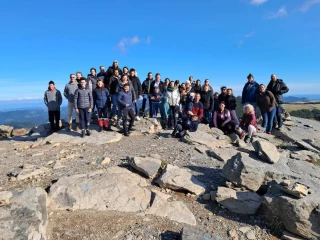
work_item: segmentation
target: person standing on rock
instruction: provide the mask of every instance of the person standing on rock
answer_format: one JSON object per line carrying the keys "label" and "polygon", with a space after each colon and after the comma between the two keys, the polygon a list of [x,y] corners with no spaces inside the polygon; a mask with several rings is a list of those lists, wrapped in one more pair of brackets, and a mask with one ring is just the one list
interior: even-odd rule
{"label": "person standing on rock", "polygon": [[164,87],[164,82],[161,81],[161,76],[158,72],[155,76],[156,78],[151,84],[150,88],[150,92],[153,93],[156,86],[157,87],[158,87],[160,92],[163,93],[164,93],[165,85]]}
{"label": "person standing on rock", "polygon": [[99,130],[100,132],[104,129],[105,130],[109,130],[108,113],[108,105],[109,91],[105,88],[102,80],[100,79],[99,78],[97,85],[97,87],[93,92],[94,105],[96,106],[98,114],[98,124],[100,128]]}
{"label": "person standing on rock", "polygon": [[59,90],[57,90],[53,81],[49,82],[48,90],[45,91],[44,96],[44,102],[48,109],[49,120],[51,129],[52,132],[57,131],[59,130],[60,114],[60,107],[62,103],[62,96]]}
{"label": "person standing on rock", "polygon": [[256,103],[256,98],[259,93],[259,85],[254,79],[253,75],[250,73],[247,77],[248,81],[245,85],[242,92],[242,104],[245,105],[249,104],[253,106],[254,108],[255,114],[257,114]]}
{"label": "person standing on rock", "polygon": [[209,120],[209,126],[212,127],[212,114],[214,106],[214,99],[212,94],[210,90],[209,92],[209,86],[207,85],[203,87],[203,91],[201,93],[201,97],[200,101],[202,102],[204,110],[204,117],[208,122]]}
{"label": "person standing on rock", "polygon": [[170,107],[170,111],[169,118],[168,127],[172,129],[176,126],[177,122],[177,115],[179,108],[180,99],[180,95],[178,89],[174,87],[174,81],[171,81],[168,86],[166,91],[165,95],[167,98],[168,103]]}
{"label": "person standing on rock", "polygon": [[193,87],[192,91],[196,93],[201,93],[202,89],[201,91],[202,88],[201,83],[202,82],[198,79]]}
{"label": "person standing on rock", "polygon": [[121,77],[119,74],[119,70],[115,68],[113,76],[106,81],[103,81],[107,84],[105,86],[108,90],[111,96],[112,108],[111,110],[113,119],[115,122],[117,119],[117,93],[116,91],[118,83],[119,82]]}
{"label": "person standing on rock", "polygon": [[[140,80],[137,76],[136,73],[135,69],[132,68],[130,69],[129,78],[133,86],[133,88],[135,92],[136,98],[139,99],[142,97],[142,88]],[[136,118],[135,120],[139,121],[140,120],[139,115],[139,111],[137,103],[137,100],[134,104],[135,108],[135,112]]]}
{"label": "person standing on rock", "polygon": [[120,77],[122,75],[122,71],[120,67],[118,65],[118,61],[116,60],[114,60],[112,66],[109,67],[105,74],[104,79],[105,83],[106,81],[110,81],[108,80],[113,76],[115,68],[116,69],[117,69],[119,73]]}
{"label": "person standing on rock", "polygon": [[78,84],[78,88],[81,88],[81,82],[80,84],[81,80],[83,80],[83,79],[87,81],[87,80],[84,76],[83,78],[82,72],[78,72],[80,71],[76,72],[76,79]]}
{"label": "person standing on rock", "polygon": [[227,104],[226,99],[227,101],[227,88],[226,86],[222,86],[221,89],[221,94],[220,92],[218,99],[220,105],[221,102],[225,102],[223,103]]}
{"label": "person standing on rock", "polygon": [[[132,93],[134,93],[130,90],[130,86],[129,82],[128,82],[123,85],[123,91],[119,91],[117,99],[117,101],[121,112],[122,110],[124,114],[123,125],[123,130],[124,136],[129,136],[129,133],[133,130],[133,126],[135,118],[134,110],[133,109],[134,107],[132,99],[133,99]],[[128,117],[129,115],[130,119],[129,128],[127,124]],[[123,77],[125,76],[127,75],[123,75]]]}
{"label": "person standing on rock", "polygon": [[92,93],[90,89],[86,87],[87,83],[85,79],[80,80],[80,88],[79,88],[75,91],[74,102],[74,106],[76,110],[77,113],[79,113],[80,124],[81,130],[81,137],[84,137],[86,133],[89,136],[91,133],[89,129],[88,128],[89,117],[89,113],[92,112],[93,106],[93,98]]}
{"label": "person standing on rock", "polygon": [[[248,104],[244,106],[243,111],[244,113],[241,120],[240,124],[240,128],[243,130],[244,130],[241,137],[245,136],[244,141],[247,143],[251,142],[253,134],[257,131],[257,123],[253,106],[249,104]],[[246,134],[247,132],[247,136]]]}
{"label": "person standing on rock", "polygon": [[[77,88],[78,90],[78,83],[77,83],[75,74],[70,74],[70,82],[65,86],[64,93],[65,98],[68,100],[68,119],[67,119],[69,126],[68,125],[68,130],[71,131],[72,129],[72,115],[74,108],[74,95]],[[79,131],[79,115],[80,114],[76,113],[76,131]]]}
{"label": "person standing on rock", "polygon": [[195,85],[193,76],[190,76],[189,79],[190,86],[192,89]]}
{"label": "person standing on rock", "polygon": [[128,67],[124,66],[123,69],[122,75],[127,75],[129,78],[130,74]]}
{"label": "person standing on rock", "polygon": [[[89,88],[92,92],[93,94],[93,92],[97,86],[98,77],[97,77],[96,73],[96,69],[92,67],[90,70],[90,74],[87,75],[87,84]],[[95,106],[93,106],[92,112],[94,112],[94,110]]]}
{"label": "person standing on rock", "polygon": [[99,69],[100,67],[100,71],[97,75],[97,77],[103,80],[104,82],[105,68],[104,66],[100,66]]}
{"label": "person standing on rock", "polygon": [[151,84],[153,81],[152,72],[150,72],[149,71],[148,76],[145,81],[144,80],[142,84],[143,100],[142,105],[142,109],[141,109],[143,117],[145,117],[145,111],[147,100],[149,103],[149,115],[151,118],[152,114],[152,103],[150,99],[151,96],[150,96],[152,92],[151,91]]}
{"label": "person standing on rock", "polygon": [[276,100],[277,105],[276,108],[276,116],[274,119],[274,126],[278,125],[278,129],[280,129],[281,128],[283,123],[282,118],[283,106],[282,108],[283,101],[283,97],[281,96],[289,91],[289,89],[283,81],[282,79],[278,79],[276,75],[275,74],[271,74],[271,79],[267,87],[267,90],[271,92],[274,96]]}

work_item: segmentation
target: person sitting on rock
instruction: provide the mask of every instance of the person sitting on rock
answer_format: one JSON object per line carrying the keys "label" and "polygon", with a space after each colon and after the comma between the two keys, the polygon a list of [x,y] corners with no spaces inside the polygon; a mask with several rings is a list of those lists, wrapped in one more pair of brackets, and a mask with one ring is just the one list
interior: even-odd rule
{"label": "person sitting on rock", "polygon": [[89,113],[92,112],[93,106],[93,100],[92,91],[88,88],[86,87],[87,83],[86,79],[81,79],[80,84],[80,88],[76,89],[74,99],[74,106],[76,110],[77,113],[79,113],[80,124],[81,130],[81,137],[84,137],[86,133],[89,137],[91,133],[88,127],[89,117]]}
{"label": "person sitting on rock", "polygon": [[62,96],[60,91],[56,89],[55,85],[53,81],[49,82],[48,90],[45,91],[44,98],[44,102],[48,109],[49,120],[51,129],[52,132],[57,131],[59,130],[60,114],[60,107],[62,103]]}
{"label": "person sitting on rock", "polygon": [[213,117],[213,126],[221,130],[226,134],[230,134],[233,130],[233,127],[230,121],[231,121],[231,118],[230,111],[225,108],[225,102],[223,101],[221,101],[219,105],[219,110],[215,111]]}
{"label": "person sitting on rock", "polygon": [[244,141],[247,143],[252,141],[252,137],[253,135],[257,130],[257,123],[255,115],[254,107],[250,104],[248,104],[244,106],[243,111],[244,113],[241,120],[240,124],[240,128],[245,131],[242,132],[241,138],[245,136]]}
{"label": "person sitting on rock", "polygon": [[104,129],[107,130],[109,129],[108,112],[108,104],[109,92],[104,86],[102,79],[98,79],[97,83],[97,87],[94,89],[93,93],[94,105],[95,105],[97,109],[98,117],[99,132],[100,132]]}
{"label": "person sitting on rock", "polygon": [[[133,101],[133,94],[131,90],[130,89],[130,85],[129,83],[125,83],[123,86],[123,91],[119,91],[117,99],[117,101],[121,112],[122,110],[124,115],[123,126],[123,130],[124,136],[129,136],[129,133],[133,130],[133,126],[135,118],[134,108]],[[127,124],[128,117],[129,115],[130,119],[129,128]]]}
{"label": "person sitting on rock", "polygon": [[196,114],[191,116],[186,116],[182,121],[175,126],[174,130],[171,135],[172,137],[181,138],[185,136],[188,132],[193,132],[197,131],[199,123],[199,119],[197,115]]}

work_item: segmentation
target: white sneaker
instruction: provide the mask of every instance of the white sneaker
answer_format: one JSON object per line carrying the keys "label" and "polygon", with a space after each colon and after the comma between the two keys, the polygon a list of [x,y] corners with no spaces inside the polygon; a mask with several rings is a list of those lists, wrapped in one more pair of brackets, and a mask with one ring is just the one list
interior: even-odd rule
{"label": "white sneaker", "polygon": [[135,119],[136,121],[140,121],[140,117],[138,116],[136,116]]}

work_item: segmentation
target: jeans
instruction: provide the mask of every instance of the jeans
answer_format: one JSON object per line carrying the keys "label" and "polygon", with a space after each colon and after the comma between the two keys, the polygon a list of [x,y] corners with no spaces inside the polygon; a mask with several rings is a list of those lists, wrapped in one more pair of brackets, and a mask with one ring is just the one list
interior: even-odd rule
{"label": "jeans", "polygon": [[51,129],[58,128],[59,128],[60,114],[60,110],[51,111],[49,110],[48,112],[50,125]]}
{"label": "jeans", "polygon": [[104,108],[97,108],[98,116],[99,119],[103,118],[108,119],[108,108],[106,107]]}
{"label": "jeans", "polygon": [[169,117],[168,127],[175,127],[177,123],[177,119],[176,115],[178,107],[176,106],[170,106],[170,113],[168,119]]}
{"label": "jeans", "polygon": [[79,112],[80,126],[81,130],[88,129],[89,115],[88,108],[80,109],[79,107]]}
{"label": "jeans", "polygon": [[135,115],[138,116],[139,116],[138,106],[137,102],[134,103],[135,111]]}
{"label": "jeans", "polygon": [[239,126],[240,124],[239,119],[238,121],[237,115],[235,110],[231,110],[230,113],[232,118],[235,122],[236,126]]}
{"label": "jeans", "polygon": [[209,125],[209,127],[212,127],[212,113],[211,109],[204,109],[204,117],[207,121],[208,119]]}
{"label": "jeans", "polygon": [[282,118],[282,113],[283,111],[282,104],[278,104],[278,106],[276,106],[276,113],[273,121],[274,125],[278,124],[279,129],[281,127],[283,123]]}
{"label": "jeans", "polygon": [[152,116],[152,103],[150,99],[149,98],[148,94],[143,94],[142,109],[144,115],[146,108],[147,101],[148,102],[149,108],[149,115]]}
{"label": "jeans", "polygon": [[[72,115],[74,108],[74,103],[68,102],[68,118],[67,120],[70,125],[72,122]],[[80,114],[76,113],[76,123],[79,123],[79,115]]]}
{"label": "jeans", "polygon": [[135,117],[134,110],[131,108],[125,108],[124,110],[123,108],[124,117],[123,124],[123,128],[125,133],[128,133],[128,129],[127,122],[128,116],[130,117],[129,130],[131,129],[134,123]]}
{"label": "jeans", "polygon": [[160,102],[152,102],[152,107],[153,115],[157,115],[159,111]]}
{"label": "jeans", "polygon": [[274,119],[276,112],[276,108],[274,108],[270,111],[268,112],[264,112],[260,113],[262,114],[263,121],[262,126],[264,128],[266,128],[266,133],[268,133],[272,131],[272,130]]}
{"label": "jeans", "polygon": [[114,117],[117,113],[117,94],[113,94],[111,97],[112,105],[112,116]]}

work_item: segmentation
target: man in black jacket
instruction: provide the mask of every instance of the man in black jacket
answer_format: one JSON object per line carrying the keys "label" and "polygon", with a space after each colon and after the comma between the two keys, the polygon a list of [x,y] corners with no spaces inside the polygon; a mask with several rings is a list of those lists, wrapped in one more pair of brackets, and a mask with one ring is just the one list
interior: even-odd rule
{"label": "man in black jacket", "polygon": [[[129,78],[133,86],[136,96],[137,100],[138,99],[142,97],[142,88],[140,80],[136,75],[136,73],[135,69],[131,68],[130,70],[130,74]],[[135,116],[136,114],[135,120],[139,121],[140,120],[139,115],[138,107],[137,105],[137,101],[134,103],[135,107]]]}
{"label": "man in black jacket", "polygon": [[104,81],[105,85],[109,80],[113,75],[114,73],[115,68],[116,69],[118,69],[120,77],[122,75],[122,71],[120,67],[119,69],[118,62],[119,61],[115,60],[113,62],[113,65],[109,67],[105,74]]}
{"label": "man in black jacket", "polygon": [[163,93],[164,93],[164,82],[161,81],[161,76],[158,72],[155,76],[157,78],[151,83],[150,92],[153,93],[155,89],[155,87],[158,87],[160,92]]}
{"label": "man in black jacket", "polygon": [[143,80],[142,86],[143,98],[142,107],[141,111],[142,111],[143,116],[145,116],[145,108],[147,100],[148,100],[149,104],[149,116],[152,116],[152,106],[150,98],[150,94],[153,93],[149,90],[151,90],[151,85],[153,81],[153,76],[151,71],[150,73],[149,71],[148,76],[144,82]]}
{"label": "man in black jacket", "polygon": [[267,87],[267,90],[273,93],[277,103],[277,109],[276,116],[274,119],[274,127],[277,123],[278,125],[279,130],[282,126],[283,121],[282,120],[282,113],[283,109],[282,107],[283,101],[283,97],[281,96],[289,91],[289,89],[283,81],[282,79],[277,79],[277,75],[273,74],[271,75],[271,79]]}

